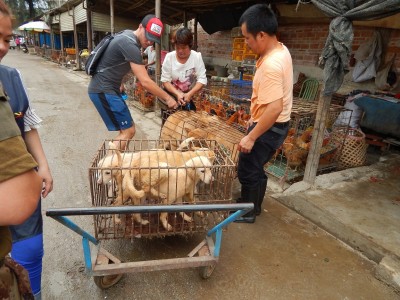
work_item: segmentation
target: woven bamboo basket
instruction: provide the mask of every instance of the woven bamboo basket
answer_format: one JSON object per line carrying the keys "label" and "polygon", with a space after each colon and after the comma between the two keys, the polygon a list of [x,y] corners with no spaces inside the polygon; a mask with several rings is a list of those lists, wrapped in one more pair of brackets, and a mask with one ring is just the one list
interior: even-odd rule
{"label": "woven bamboo basket", "polygon": [[[355,129],[349,129],[347,134],[343,131],[337,131],[338,140],[344,140],[342,145],[341,154],[338,160],[338,169],[344,169],[362,166],[365,164],[368,144],[367,145],[365,138],[365,134],[361,130]],[[346,134],[345,138],[343,139],[343,134]],[[342,137],[340,138],[340,134]]]}

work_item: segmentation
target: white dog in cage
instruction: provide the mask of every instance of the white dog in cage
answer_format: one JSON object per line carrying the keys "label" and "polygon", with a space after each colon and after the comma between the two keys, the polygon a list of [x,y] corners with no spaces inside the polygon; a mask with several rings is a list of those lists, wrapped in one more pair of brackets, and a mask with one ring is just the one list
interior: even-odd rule
{"label": "white dog in cage", "polygon": [[[154,162],[148,170],[142,167],[138,170],[126,172],[123,177],[123,188],[132,198],[139,199],[143,197],[143,192],[146,192],[147,195],[160,198],[164,204],[172,204],[178,202],[182,202],[182,197],[187,196],[190,203],[194,203],[194,193],[197,183],[201,181],[209,185],[213,179],[211,168],[212,164],[208,158],[204,156],[197,156],[189,159],[180,167],[171,166],[167,163],[154,160]],[[172,227],[168,222],[167,218],[168,214],[165,212],[160,214],[160,219],[163,226],[166,230],[171,231]],[[192,218],[182,212],[181,215],[184,220],[188,222],[193,222]],[[139,180],[139,184],[143,190],[137,190],[133,184]]]}
{"label": "white dog in cage", "polygon": [[[207,160],[206,164],[213,162],[215,158],[215,152],[206,148],[200,148],[194,151],[185,151],[187,152],[160,150],[154,149],[135,152],[125,152],[121,153],[111,141],[107,155],[100,160],[97,165],[97,183],[106,185],[108,189],[108,197],[114,199],[113,205],[125,205],[129,199],[133,205],[139,205],[146,200],[146,193],[142,190],[137,190],[134,185],[141,186],[143,184],[150,187],[156,184],[161,179],[165,179],[168,173],[165,167],[175,167],[184,165],[186,161],[201,155],[206,156]],[[148,224],[148,221],[142,220],[140,214],[134,214],[135,221],[144,225]],[[121,219],[115,218],[116,223],[120,223]],[[161,199],[167,198],[166,195],[163,197],[157,197]],[[159,168],[157,169],[149,170],[149,168]],[[187,215],[185,220],[190,219]]]}

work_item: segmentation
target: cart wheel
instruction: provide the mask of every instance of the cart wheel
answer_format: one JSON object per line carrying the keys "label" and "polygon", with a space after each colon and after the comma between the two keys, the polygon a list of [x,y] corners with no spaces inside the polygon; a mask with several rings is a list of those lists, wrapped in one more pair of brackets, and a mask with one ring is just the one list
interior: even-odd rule
{"label": "cart wheel", "polygon": [[216,264],[211,264],[213,265],[206,266],[201,268],[200,271],[200,276],[204,279],[208,279],[210,277],[214,270],[216,266]]}
{"label": "cart wheel", "polygon": [[123,274],[115,274],[117,275],[98,276],[94,276],[94,281],[97,286],[101,289],[106,289],[114,285],[115,284],[121,279]]}

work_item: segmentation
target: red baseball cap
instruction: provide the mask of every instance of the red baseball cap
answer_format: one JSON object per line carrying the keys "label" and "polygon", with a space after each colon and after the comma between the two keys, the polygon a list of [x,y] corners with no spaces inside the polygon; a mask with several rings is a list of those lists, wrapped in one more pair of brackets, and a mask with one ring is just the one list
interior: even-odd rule
{"label": "red baseball cap", "polygon": [[150,14],[145,16],[141,23],[142,25],[145,29],[145,35],[148,40],[156,43],[160,44],[161,40],[161,36],[163,31],[163,24],[159,18],[158,18],[154,15]]}

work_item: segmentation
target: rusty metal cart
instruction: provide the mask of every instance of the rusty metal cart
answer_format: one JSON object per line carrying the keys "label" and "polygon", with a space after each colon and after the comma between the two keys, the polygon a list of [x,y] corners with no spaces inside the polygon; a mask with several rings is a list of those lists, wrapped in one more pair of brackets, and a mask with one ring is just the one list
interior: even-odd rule
{"label": "rusty metal cart", "polygon": [[[236,173],[236,166],[224,147],[213,140],[203,140],[191,141],[202,149],[207,148],[207,152],[199,150],[201,154],[206,153],[212,156],[212,163],[207,167],[212,175],[212,181],[205,183],[201,182],[192,187],[194,198],[189,201],[183,196],[178,203],[166,203],[149,194],[135,205],[113,206],[119,193],[115,180],[110,180],[106,185],[101,179],[108,174],[113,174],[114,178],[126,176],[126,171],[130,174],[143,172],[146,168],[142,165],[138,166],[129,161],[129,167],[121,165],[121,161],[125,162],[128,158],[132,160],[134,156],[144,158],[146,153],[157,155],[159,162],[164,156],[169,157],[173,151],[160,149],[160,145],[165,144],[166,140],[127,140],[127,151],[121,151],[113,150],[109,140],[104,142],[97,152],[89,169],[89,177],[93,208],[79,208],[49,209],[46,214],[82,236],[85,263],[87,272],[92,275],[97,286],[104,289],[113,285],[118,282],[124,273],[131,272],[138,272],[195,267],[201,267],[201,276],[206,279],[212,274],[219,257],[223,228],[253,208],[253,204],[232,204],[232,182]],[[102,247],[102,240],[163,237],[174,235],[187,236],[206,232],[206,237],[185,257],[145,261],[123,262]],[[167,161],[169,167],[158,166],[155,171],[176,172],[185,168],[195,169],[198,167],[190,167],[173,165],[180,155],[200,155],[194,151],[175,151],[174,158]],[[94,236],[72,222],[67,216],[92,215],[94,220]],[[160,213],[167,213],[167,221],[170,228],[162,224]],[[117,161],[118,157],[118,165],[106,165],[106,162]],[[188,186],[184,181],[177,181],[176,184]],[[137,215],[141,216],[141,221],[137,220]],[[168,173],[168,180],[173,177]],[[126,203],[133,200],[126,198]],[[191,220],[184,219],[184,215]],[[91,250],[90,244],[94,245]],[[204,172],[204,168],[200,168]]]}

